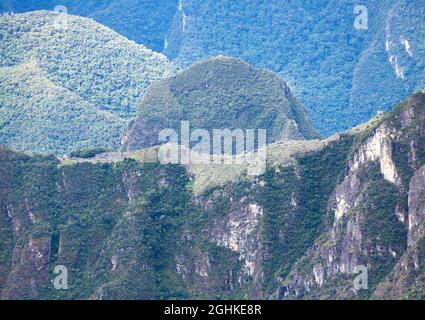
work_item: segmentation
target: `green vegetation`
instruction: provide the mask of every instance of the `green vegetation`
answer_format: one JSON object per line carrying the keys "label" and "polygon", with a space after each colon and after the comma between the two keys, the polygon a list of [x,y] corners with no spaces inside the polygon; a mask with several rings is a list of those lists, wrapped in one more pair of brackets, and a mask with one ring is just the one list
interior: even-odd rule
{"label": "green vegetation", "polygon": [[[355,30],[354,25],[355,18],[354,7],[360,3],[349,0],[329,0],[315,1],[293,0],[289,1],[233,0],[216,1],[212,0],[203,1],[183,0],[183,10],[176,15],[176,25],[167,37],[169,44],[166,54],[179,65],[185,67],[202,58],[222,54],[241,58],[254,66],[269,69],[282,75],[307,109],[313,124],[324,135],[340,132],[369,119],[379,110],[388,110],[397,102],[424,86],[424,41],[425,9],[416,2],[401,0],[364,1],[360,4],[368,8],[368,30]],[[390,55],[397,56],[399,67],[404,69],[405,79],[397,78],[395,71],[388,61]],[[413,51],[413,57],[409,56],[400,39],[408,39]],[[392,41],[392,46],[388,53],[384,50],[386,40]]]}
{"label": "green vegetation", "polygon": [[[13,183],[6,187],[2,204],[7,203],[13,219],[20,220],[20,229],[12,238],[17,246],[22,243],[21,250],[27,250],[28,239],[34,239],[36,244],[47,239],[49,256],[45,257],[51,271],[56,263],[68,266],[72,280],[70,290],[65,292],[54,290],[46,279],[25,272],[25,264],[14,264],[10,273],[28,280],[35,276],[40,298],[87,298],[92,295],[101,294],[96,289],[103,288],[105,297],[150,298],[179,298],[177,276],[172,273],[173,255],[178,243],[174,236],[190,212],[186,186],[188,182],[184,169],[176,166],[160,166],[156,164],[141,164],[131,159],[114,165],[100,165],[80,164],[73,166],[58,167],[57,161],[51,158],[33,158],[11,153],[2,149],[0,154],[3,171]],[[31,294],[20,287],[25,281],[16,286],[12,283],[4,283],[5,274],[0,272],[0,288],[6,285],[5,294],[10,290],[22,298],[30,298]],[[10,248],[11,221],[7,221],[2,227],[0,245],[1,249]],[[1,252],[0,271],[8,271],[11,260],[7,259],[9,249]],[[118,254],[119,272],[112,272],[111,257]],[[32,215],[32,223],[26,215],[27,209]],[[1,220],[5,217],[2,211]],[[132,280],[137,281],[130,286]],[[54,277],[50,271],[49,277]]]}
{"label": "green vegetation", "polygon": [[174,14],[177,8],[178,0],[161,0],[149,1],[119,0],[98,0],[94,1],[78,0],[63,0],[59,3],[54,0],[10,0],[0,2],[0,12],[10,12],[19,13],[38,10],[53,10],[56,6],[61,5],[66,7],[69,14],[82,16],[90,18],[110,28],[129,39],[134,41],[158,52],[162,51],[164,47],[164,38],[172,25]]}
{"label": "green vegetation", "polygon": [[[181,166],[142,162],[128,159],[111,163],[82,163],[63,165],[55,157],[29,156],[0,148],[0,288],[2,298],[102,299],[220,299],[273,298],[283,286],[292,293],[291,298],[348,298],[367,299],[373,297],[382,285],[392,294],[397,294],[390,280],[413,248],[421,258],[424,253],[422,240],[407,248],[407,227],[396,214],[397,210],[408,210],[407,194],[403,186],[385,181],[378,162],[370,161],[357,168],[350,167],[353,155],[377,128],[365,126],[362,130],[339,135],[322,143],[315,141],[283,152],[284,144],[273,145],[272,160],[263,176],[248,177],[241,173],[220,184],[212,184],[194,194],[194,178]],[[408,160],[406,166],[411,167],[423,163],[421,138],[424,94],[417,93],[375,125],[389,126],[401,135],[394,137],[394,143],[420,138],[415,145],[415,161]],[[415,285],[422,275],[422,261],[419,268],[402,269],[403,292],[420,298],[420,287]],[[53,267],[59,264],[67,266],[71,275],[70,290],[60,291],[52,289]],[[353,286],[354,274],[350,271],[354,264],[367,266],[369,275],[369,289],[354,293]],[[318,266],[323,268],[324,284],[318,286],[312,269]],[[342,202],[343,198],[348,209],[336,220],[335,211]],[[11,259],[12,255],[18,255],[22,259]],[[279,154],[283,156],[280,163],[276,158]]]}
{"label": "green vegetation", "polygon": [[327,201],[335,188],[345,167],[347,154],[352,142],[352,137],[344,137],[341,141],[332,143],[323,150],[299,157],[297,168],[282,168],[279,174],[270,169],[265,175],[266,187],[258,189],[258,201],[265,209],[263,241],[267,258],[263,263],[265,274],[264,284],[266,291],[272,294],[276,289],[276,279],[280,277],[285,279],[296,261],[300,258],[313,243],[323,230],[326,222]]}
{"label": "green vegetation", "polygon": [[[368,10],[368,30],[357,30],[354,26],[355,17],[354,6],[360,4],[353,0],[276,1],[246,0],[199,1],[189,0],[159,0],[155,1],[115,0],[89,1],[75,0],[65,0],[60,3],[68,8],[68,13],[89,17],[127,37],[158,52],[163,52],[179,67],[184,68],[201,59],[220,54],[240,58],[259,68],[265,68],[278,73],[286,80],[293,91],[307,109],[313,125],[325,136],[346,130],[373,117],[378,110],[390,110],[395,103],[410,95],[413,91],[425,87],[425,69],[425,8],[416,2],[407,0],[366,0],[361,2]],[[0,3],[0,12],[22,12],[41,9],[52,10],[58,4],[52,0],[10,0]]]}
{"label": "green vegetation", "polygon": [[380,248],[390,248],[397,256],[401,256],[406,249],[407,245],[406,239],[408,235],[403,224],[399,221],[394,213],[398,202],[400,202],[396,186],[384,180],[377,167],[372,167],[366,172],[368,184],[366,191],[367,195],[366,199],[359,209],[365,213],[365,220],[363,223],[363,236],[373,242],[375,247],[368,259],[369,291],[367,292],[361,291],[363,295],[371,294],[379,283],[384,280],[385,276],[392,270],[396,263],[396,259],[392,257],[390,252],[380,252]]}
{"label": "green vegetation", "polygon": [[[73,16],[61,16],[50,12],[37,12],[33,13],[0,16],[0,28],[2,35],[0,46],[1,59],[0,69],[0,143],[18,150],[47,153],[63,154],[79,148],[101,148],[118,149],[121,134],[127,119],[134,115],[135,107],[150,83],[172,74],[172,68],[166,58],[126,39],[112,31],[90,20]],[[67,28],[63,29],[55,25],[56,19],[67,19]]]}
{"label": "green vegetation", "polygon": [[303,107],[290,92],[286,84],[279,76],[268,71],[255,69],[241,60],[222,56],[199,61],[186,70],[170,78],[157,82],[148,89],[140,104],[138,117],[129,126],[124,143],[124,150],[133,151],[142,148],[158,144],[158,133],[164,129],[171,128],[180,133],[181,121],[189,121],[191,132],[196,129],[206,129],[212,135],[213,129],[267,129],[267,136],[268,142],[293,139],[306,139],[318,137],[310,123]]}

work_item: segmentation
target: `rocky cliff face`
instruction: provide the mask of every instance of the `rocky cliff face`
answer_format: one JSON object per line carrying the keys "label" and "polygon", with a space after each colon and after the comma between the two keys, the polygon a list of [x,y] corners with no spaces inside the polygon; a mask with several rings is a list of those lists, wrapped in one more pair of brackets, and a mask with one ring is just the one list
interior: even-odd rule
{"label": "rocky cliff face", "polygon": [[384,282],[380,284],[374,294],[374,298],[388,298],[393,299],[400,298],[423,297],[423,288],[425,260],[425,250],[424,226],[425,206],[424,202],[425,196],[425,167],[416,171],[410,183],[409,187],[408,206],[409,205],[407,227],[408,225],[408,248],[389,275],[386,278]]}
{"label": "rocky cliff face", "polygon": [[[344,177],[329,200],[327,215],[334,221],[328,224],[325,232],[294,267],[283,288],[287,297],[338,297],[345,298],[386,297],[422,297],[423,293],[417,290],[410,292],[410,284],[402,280],[408,272],[406,257],[413,257],[415,268],[419,268],[419,259],[412,251],[424,234],[422,227],[422,220],[424,215],[423,200],[424,179],[421,166],[424,162],[423,153],[424,126],[423,121],[424,94],[417,94],[399,106],[365,137],[356,142],[351,152]],[[354,280],[361,266],[368,269],[368,289],[359,289],[354,286]],[[389,289],[384,293],[388,286],[400,286],[399,281],[403,283],[404,296],[396,294]]]}
{"label": "rocky cliff face", "polygon": [[[191,191],[198,178],[182,167],[126,160],[113,163],[80,163],[68,165],[53,158],[30,157],[5,150],[0,151],[0,289],[2,298],[55,298],[103,299],[242,298],[278,299],[324,298],[336,299],[401,298],[423,298],[425,246],[424,234],[425,152],[425,93],[417,93],[386,115],[362,127],[321,142],[314,149],[305,141],[304,153],[302,146],[285,161],[276,161],[276,149],[285,148],[285,143],[272,146],[266,173],[257,177],[249,177],[241,173],[229,181],[210,186],[197,193]],[[55,290],[51,284],[57,264],[69,269],[69,290]],[[367,289],[355,286],[356,277],[367,269]]]}

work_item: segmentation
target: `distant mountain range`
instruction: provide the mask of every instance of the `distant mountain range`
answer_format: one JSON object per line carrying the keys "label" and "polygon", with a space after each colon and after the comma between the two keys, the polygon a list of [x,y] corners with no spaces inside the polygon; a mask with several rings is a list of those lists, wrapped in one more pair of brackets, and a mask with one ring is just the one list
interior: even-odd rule
{"label": "distant mountain range", "polygon": [[[253,65],[272,70],[282,75],[307,109],[313,124],[324,136],[350,128],[373,117],[378,110],[389,111],[394,103],[403,99],[416,89],[424,87],[425,57],[424,49],[425,37],[425,9],[422,1],[388,0],[375,0],[361,1],[368,11],[368,30],[359,30],[354,27],[356,15],[354,9],[358,2],[350,0],[305,1],[301,0],[283,1],[237,0],[213,1],[201,1],[183,0],[181,10],[177,13],[173,27],[167,38],[168,46],[166,53],[177,65],[185,66],[208,55],[224,54],[241,58]],[[387,53],[386,41],[391,43]],[[403,68],[403,75],[396,73]],[[408,42],[409,52],[404,49]]]}
{"label": "distant mountain range", "polygon": [[[180,121],[189,121],[192,129],[205,129],[211,132],[215,129],[267,129],[269,142],[283,141],[291,139],[308,139],[318,137],[309,120],[306,111],[280,76],[268,70],[258,70],[239,59],[224,57],[218,57],[201,61],[174,76],[174,69],[166,57],[127,40],[109,29],[89,19],[43,11],[31,13],[4,15],[0,23],[1,30],[5,30],[0,48],[4,58],[0,66],[1,111],[4,116],[0,130],[0,142],[16,150],[61,155],[83,148],[123,149],[132,151],[158,144],[158,133],[165,128],[180,129]],[[67,19],[66,29],[54,24],[62,18]]]}
{"label": "distant mountain range", "polygon": [[[306,107],[313,124],[324,136],[350,128],[373,117],[378,110],[388,111],[394,103],[402,100],[415,90],[425,86],[425,30],[425,7],[422,0],[367,0],[360,3],[368,9],[368,30],[357,30],[353,25],[357,15],[353,9],[359,3],[351,0],[306,1],[302,0],[280,1],[241,0],[205,1],[182,0],[142,1],[129,0],[77,1],[63,1],[69,13],[90,17],[135,41],[159,52],[163,52],[181,69],[203,58],[220,54],[241,58],[254,66],[271,70],[280,74],[288,83],[294,93]],[[53,9],[57,3],[53,1],[11,1],[0,2],[0,10],[20,12],[38,9]]]}

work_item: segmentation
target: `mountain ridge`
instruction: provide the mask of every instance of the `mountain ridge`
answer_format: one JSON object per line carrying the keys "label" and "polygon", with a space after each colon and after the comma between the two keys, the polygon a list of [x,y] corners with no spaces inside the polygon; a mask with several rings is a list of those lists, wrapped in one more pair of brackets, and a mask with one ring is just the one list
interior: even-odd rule
{"label": "mountain ridge", "polygon": [[[423,217],[419,196],[414,196],[425,184],[420,173],[425,163],[424,114],[425,92],[418,92],[388,114],[347,133],[338,135],[318,148],[295,154],[293,161],[277,163],[273,155],[264,175],[249,178],[241,175],[223,184],[212,186],[196,194],[192,194],[193,176],[184,167],[125,159],[110,163],[70,163],[53,158],[32,157],[1,149],[0,207],[1,232],[0,285],[2,298],[107,299],[227,299],[300,299],[304,298],[363,299],[382,297],[421,299],[424,293],[411,282],[392,282],[392,274],[414,277],[423,269]],[[52,267],[59,263],[69,268],[72,288],[65,292],[52,290],[50,280]],[[352,271],[358,264],[369,268],[369,290],[354,291]],[[411,261],[407,269],[400,268],[404,260]],[[21,258],[11,260],[12,252]]]}
{"label": "mountain ridge", "polygon": [[[1,111],[3,115],[0,137],[0,143],[10,145],[19,150],[60,154],[68,153],[77,148],[100,147],[116,150],[119,146],[120,136],[127,118],[133,117],[135,106],[150,83],[172,74],[174,70],[165,57],[130,41],[113,31],[89,19],[43,11],[37,12],[12,15],[8,14],[0,16],[0,27],[3,39],[0,45],[0,53],[3,58],[0,64],[0,71],[4,80],[1,84],[2,100]],[[38,89],[37,78],[42,78],[47,87],[55,86],[58,90],[45,92]],[[31,67],[34,69],[19,81],[13,78],[18,70]],[[46,116],[47,107],[55,121]],[[66,92],[61,98],[55,97],[55,93]],[[36,138],[31,136],[31,126],[35,131]],[[22,125],[27,127],[26,131],[18,128]],[[39,117],[44,114],[45,121]],[[78,117],[86,119],[79,122]],[[78,112],[72,109],[78,108]]]}
{"label": "mountain ridge", "polygon": [[318,135],[313,128],[303,107],[292,94],[283,79],[271,71],[256,69],[240,59],[220,56],[205,59],[171,77],[158,82],[148,89],[139,106],[138,117],[129,124],[123,143],[123,151],[132,151],[158,144],[158,134],[161,130],[170,128],[180,132],[180,121],[189,121],[192,129],[202,128],[212,134],[213,129],[267,129],[267,143],[280,140],[317,138]]}

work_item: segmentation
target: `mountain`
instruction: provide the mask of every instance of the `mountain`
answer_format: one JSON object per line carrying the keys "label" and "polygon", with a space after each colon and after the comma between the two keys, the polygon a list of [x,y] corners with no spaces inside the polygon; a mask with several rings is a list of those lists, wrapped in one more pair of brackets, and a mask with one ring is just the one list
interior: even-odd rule
{"label": "mountain", "polygon": [[[295,298],[327,298],[420,299],[424,298],[423,281],[425,264],[424,255],[424,208],[425,130],[424,118],[425,112],[425,92],[422,91],[407,99],[376,125],[369,129],[358,138],[349,154],[347,164],[338,184],[327,203],[326,223],[320,236],[311,247],[293,267],[288,277],[282,281],[280,293]],[[361,265],[367,268],[368,284],[367,289],[353,290],[353,280],[359,272],[355,270]]]}
{"label": "mountain", "polygon": [[[167,37],[168,46],[166,53],[176,64],[184,67],[206,56],[221,54],[240,58],[255,66],[275,71],[282,75],[307,109],[313,124],[324,135],[342,131],[367,120],[379,110],[390,110],[395,101],[401,101],[413,91],[424,87],[424,41],[425,11],[422,1],[392,0],[368,0],[361,3],[368,11],[368,25],[366,30],[354,28],[354,23],[357,15],[353,9],[360,3],[350,0],[303,1],[271,1],[249,0],[202,1],[182,0],[172,28]],[[387,42],[391,42],[389,53],[385,50]],[[404,76],[399,75],[402,68]],[[404,49],[409,46],[409,53]]]}
{"label": "mountain", "polygon": [[[53,157],[29,156],[4,149],[0,149],[0,290],[2,298],[105,299],[169,299],[204,298],[217,299],[234,298],[287,299],[320,298],[341,299],[400,298],[423,299],[424,241],[425,92],[418,92],[389,112],[351,130],[323,140],[305,140],[281,142],[269,145],[267,169],[263,176],[248,176],[242,171],[226,180],[194,190],[198,180],[207,179],[199,169],[174,165],[161,165],[150,160],[141,161],[141,151],[119,155],[107,154],[88,159],[74,159],[59,160]],[[50,280],[55,278],[53,271],[56,265],[67,266],[69,274],[69,290],[54,290]],[[359,265],[368,269],[368,289],[354,289],[355,270]],[[227,168],[218,165],[211,174],[223,175]]]}
{"label": "mountain", "polygon": [[[62,2],[72,14],[88,16],[139,43],[166,54],[179,68],[183,69],[204,58],[221,54],[240,58],[258,68],[265,68],[280,74],[305,107],[314,126],[325,136],[348,129],[373,117],[377,111],[389,111],[395,102],[401,101],[415,91],[425,86],[424,77],[425,7],[422,0],[365,0],[360,4],[355,0],[292,1],[268,0],[225,0],[221,1],[167,0],[156,1],[144,0],[123,0],[83,1],[67,0]],[[18,1],[11,0],[0,2],[0,11],[7,12],[13,10],[18,12],[42,9],[52,10],[58,4],[53,1]],[[359,15],[367,13],[367,19],[358,20]],[[354,27],[359,20],[363,23],[363,28]]]}
{"label": "mountain", "polygon": [[165,57],[130,41],[111,30],[89,19],[44,11],[0,16],[0,27],[2,39],[0,46],[0,54],[2,58],[0,64],[0,111],[2,116],[0,121],[0,143],[23,151],[63,154],[81,147],[101,147],[115,149],[119,146],[120,135],[128,119],[134,115],[135,107],[148,86],[155,81],[171,75],[174,69]]}
{"label": "mountain", "polygon": [[[167,37],[168,48],[165,53],[178,65],[183,67],[206,56],[220,54],[242,58],[252,65],[277,72],[287,79],[290,86],[306,107],[313,124],[324,135],[346,130],[369,119],[379,110],[390,110],[395,101],[400,101],[416,89],[421,89],[425,84],[423,79],[425,56],[423,51],[425,19],[424,8],[420,1],[390,0],[379,1],[371,0],[362,2],[368,13],[368,30],[359,30],[354,27],[356,15],[353,8],[359,3],[348,0],[308,1],[262,1],[258,0],[244,1],[202,1],[182,0],[181,9],[176,15],[172,30]],[[391,42],[391,52],[386,52],[386,42]],[[411,48],[406,53],[405,46]],[[399,75],[402,68],[404,75]]]}
{"label": "mountain", "polygon": [[32,152],[65,154],[75,148],[96,147],[116,148],[119,141],[121,131],[126,124],[125,120],[109,112],[100,110],[77,94],[51,81],[39,67],[36,61],[32,60],[13,67],[1,67],[0,72],[0,120],[0,143],[11,147],[17,150],[24,150]]}
{"label": "mountain", "polygon": [[362,110],[363,117],[370,115],[377,109],[389,110],[395,101],[399,101],[401,97],[405,97],[416,90],[425,88],[425,68],[425,24],[424,20],[425,14],[425,6],[421,5],[421,1],[397,1],[390,8],[386,16],[379,25],[378,31],[371,39],[367,47],[361,54],[360,58],[353,71],[352,87],[350,95],[349,110]]}
{"label": "mountain", "polygon": [[161,130],[170,128],[180,132],[181,121],[188,121],[192,130],[202,128],[212,134],[213,129],[267,129],[268,142],[292,139],[309,139],[317,136],[308,119],[304,108],[293,95],[284,81],[277,75],[269,71],[256,69],[241,60],[222,56],[218,56],[200,61],[176,75],[158,82],[149,87],[140,104],[138,111],[138,117],[130,122],[123,142],[123,151],[133,151],[159,144],[158,135]]}
{"label": "mountain", "polygon": [[177,8],[178,0],[158,0],[154,1],[144,0],[98,0],[94,1],[76,0],[64,0],[60,2],[52,0],[0,0],[0,12],[9,12],[20,13],[38,10],[63,10],[58,6],[64,6],[68,14],[82,16],[89,18],[114,30],[127,38],[158,52],[162,51],[164,47],[164,39],[173,21],[174,14]]}

